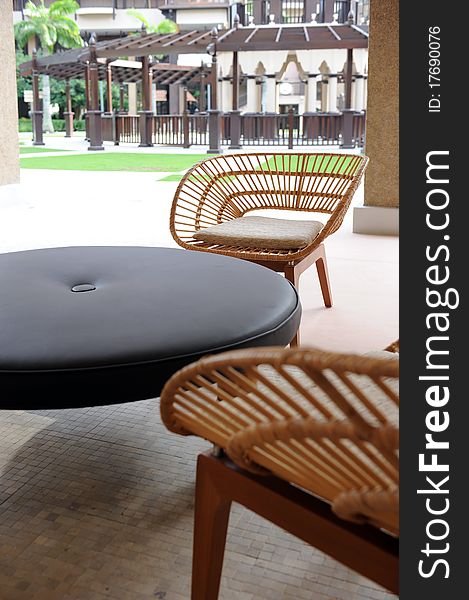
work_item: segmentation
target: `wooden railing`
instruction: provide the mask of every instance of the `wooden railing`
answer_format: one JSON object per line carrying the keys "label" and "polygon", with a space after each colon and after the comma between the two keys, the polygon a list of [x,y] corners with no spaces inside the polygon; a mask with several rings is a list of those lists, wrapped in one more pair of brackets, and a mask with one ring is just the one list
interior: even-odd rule
{"label": "wooden railing", "polygon": [[123,142],[126,143],[140,143],[139,116],[125,115],[117,115],[115,119],[115,143]]}
{"label": "wooden railing", "polygon": [[192,145],[206,145],[208,142],[208,118],[206,114],[191,115],[186,113],[178,115],[157,115],[153,117],[152,136],[152,143],[160,145],[166,145],[183,146],[188,147]]}
{"label": "wooden railing", "polygon": [[[286,146],[290,148],[294,146],[308,146],[339,145],[343,143],[343,115],[339,113],[318,113],[294,114],[276,114],[246,113],[237,117],[241,121],[238,129],[241,133],[239,143],[243,146]],[[186,113],[177,115],[155,115],[151,118],[152,144],[188,147],[195,145],[207,145],[209,140],[208,132],[209,122],[207,113],[190,114]],[[102,114],[102,130],[103,140],[117,143],[140,143],[140,125],[138,116],[124,115],[112,115]],[[360,147],[364,145],[365,131],[365,112],[355,112],[353,118],[351,146]],[[231,145],[233,141],[231,135],[233,114],[226,113],[221,116],[220,140],[222,145]]]}

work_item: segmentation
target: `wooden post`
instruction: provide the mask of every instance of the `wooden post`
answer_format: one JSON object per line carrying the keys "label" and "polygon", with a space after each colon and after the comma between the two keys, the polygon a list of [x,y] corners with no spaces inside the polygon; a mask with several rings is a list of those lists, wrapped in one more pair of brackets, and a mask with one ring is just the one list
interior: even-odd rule
{"label": "wooden post", "polygon": [[326,23],[330,23],[333,21],[334,7],[335,1],[333,0],[324,0],[323,5],[323,22]]}
{"label": "wooden post", "polygon": [[43,121],[43,112],[41,109],[39,93],[39,75],[37,65],[37,54],[34,48],[32,56],[32,74],[33,96],[33,101],[31,114],[32,120],[32,131],[33,145],[45,145],[43,141],[43,131],[42,127]]}
{"label": "wooden post", "polygon": [[151,90],[150,79],[149,56],[145,56],[141,58],[142,66],[142,109],[139,113],[140,141],[139,147],[152,147],[152,121],[153,113],[151,107]]}
{"label": "wooden post", "polygon": [[349,48],[347,51],[347,59],[345,73],[345,108],[348,109],[352,108],[352,89],[353,53],[353,49]]}
{"label": "wooden post", "polygon": [[[231,149],[237,149],[241,148],[240,142],[241,132],[241,115],[239,109],[239,67],[238,52],[233,52],[232,75],[232,110],[230,114],[230,135],[231,143],[229,147]],[[235,18],[235,25],[239,25],[239,18],[237,14],[238,19]]]}
{"label": "wooden post", "polygon": [[236,112],[239,108],[239,65],[238,52],[233,52],[233,58],[232,69],[233,73],[232,82],[232,110]]}
{"label": "wooden post", "polygon": [[294,117],[294,112],[292,108],[290,108],[288,112],[288,147],[289,149],[293,149],[293,139]]}
{"label": "wooden post", "polygon": [[203,62],[201,64],[200,84],[199,107],[199,112],[205,112],[207,107],[206,90],[206,79],[205,66]]}
{"label": "wooden post", "polygon": [[109,60],[106,66],[106,83],[107,109],[106,113],[113,113],[112,87],[112,68]]}
{"label": "wooden post", "polygon": [[353,118],[354,112],[351,107],[352,105],[352,81],[353,59],[353,49],[347,49],[347,59],[345,71],[345,108],[342,115],[342,142],[341,147],[345,149],[350,149],[354,147],[353,134]]}
{"label": "wooden post", "polygon": [[217,53],[217,47],[218,31],[216,27],[211,30],[212,43],[210,46],[210,53],[212,57],[211,72],[211,107],[209,113],[209,148],[207,152],[213,154],[221,154],[220,144],[221,122],[221,115],[218,109],[218,76]]}
{"label": "wooden post", "polygon": [[87,61],[85,67],[84,77],[85,85],[85,108],[86,108],[84,117],[85,119],[85,140],[89,142],[89,123],[88,112],[90,109],[90,100],[89,77],[89,61]]}
{"label": "wooden post", "polygon": [[88,148],[89,151],[99,151],[104,150],[102,136],[101,112],[99,109],[98,67],[96,51],[96,44],[94,34],[90,39],[89,51],[90,55],[89,66],[89,86],[90,108],[87,112],[89,123],[89,140],[90,144]]}
{"label": "wooden post", "polygon": [[190,139],[189,118],[187,105],[188,103],[188,91],[185,87],[183,92],[184,100],[182,117],[183,121],[183,148],[189,148],[191,144]]}
{"label": "wooden post", "polygon": [[71,137],[73,133],[73,120],[74,114],[72,111],[71,97],[70,88],[70,80],[66,79],[65,87],[66,97],[66,111],[64,111],[65,125],[65,131],[66,129],[65,137]]}
{"label": "wooden post", "polygon": [[211,86],[210,85],[211,106],[211,110],[218,110],[218,71],[217,58],[216,54],[212,56],[210,80]]}

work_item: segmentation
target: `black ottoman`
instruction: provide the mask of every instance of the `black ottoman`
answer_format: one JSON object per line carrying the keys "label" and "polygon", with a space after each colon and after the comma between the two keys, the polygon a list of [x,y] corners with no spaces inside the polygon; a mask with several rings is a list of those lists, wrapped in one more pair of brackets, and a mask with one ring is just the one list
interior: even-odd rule
{"label": "black ottoman", "polygon": [[78,407],[126,402],[156,397],[166,381],[176,370],[204,355],[236,348],[288,344],[298,329],[301,313],[297,292],[289,282],[269,269],[245,261],[217,255],[176,249],[133,247],[69,247],[0,254],[0,409],[33,409]]}

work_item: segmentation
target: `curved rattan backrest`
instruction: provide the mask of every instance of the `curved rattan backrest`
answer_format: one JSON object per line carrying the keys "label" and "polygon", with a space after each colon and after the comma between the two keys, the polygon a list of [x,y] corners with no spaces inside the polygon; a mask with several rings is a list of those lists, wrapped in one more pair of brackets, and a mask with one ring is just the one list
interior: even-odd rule
{"label": "curved rattan backrest", "polygon": [[170,430],[184,435],[195,434],[205,438],[225,449],[231,458],[242,467],[257,473],[267,470],[328,500],[339,515],[352,520],[367,520],[396,534],[398,529],[398,359],[330,353],[314,350],[272,349],[241,350],[206,358],[183,369],[168,381],[161,396],[161,413],[164,423]]}
{"label": "curved rattan backrest", "polygon": [[334,220],[330,219],[320,234],[321,240],[339,227],[368,162],[367,157],[354,154],[312,153],[254,153],[223,155],[201,161],[188,171],[177,188],[173,202],[170,220],[171,234],[182,247],[196,242],[192,237],[194,232],[243,215],[248,212],[261,209],[276,209],[312,212],[334,215]]}

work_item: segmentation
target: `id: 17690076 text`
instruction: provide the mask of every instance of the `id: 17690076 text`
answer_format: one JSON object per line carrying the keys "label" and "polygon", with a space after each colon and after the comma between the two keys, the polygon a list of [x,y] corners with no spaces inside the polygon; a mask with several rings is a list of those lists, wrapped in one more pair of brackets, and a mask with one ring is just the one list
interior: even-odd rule
{"label": "id: 17690076 text", "polygon": [[441,44],[440,35],[440,26],[433,26],[428,28],[428,83],[430,90],[430,97],[428,103],[428,112],[433,113],[437,113],[441,112],[440,75],[441,70],[440,51]]}

